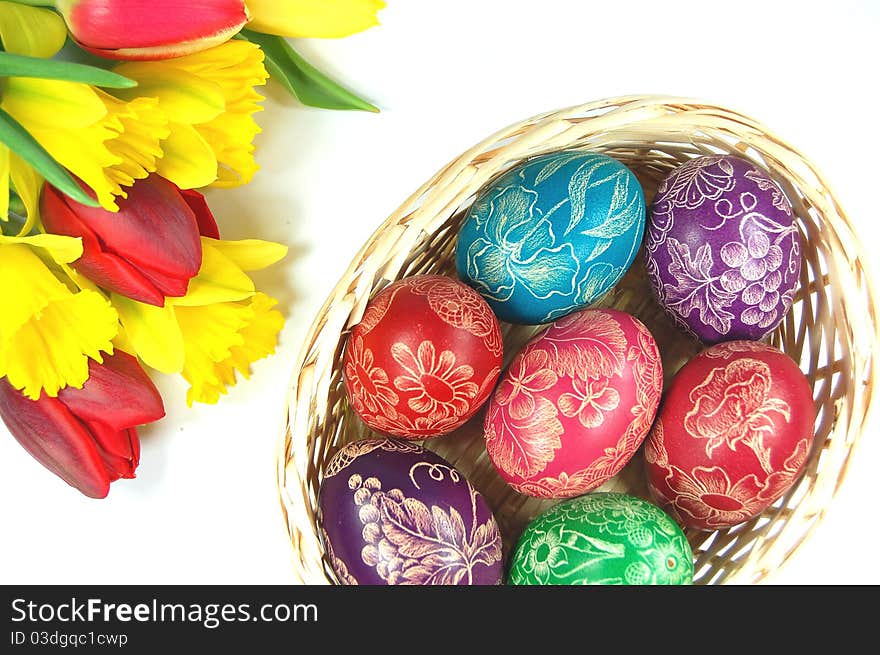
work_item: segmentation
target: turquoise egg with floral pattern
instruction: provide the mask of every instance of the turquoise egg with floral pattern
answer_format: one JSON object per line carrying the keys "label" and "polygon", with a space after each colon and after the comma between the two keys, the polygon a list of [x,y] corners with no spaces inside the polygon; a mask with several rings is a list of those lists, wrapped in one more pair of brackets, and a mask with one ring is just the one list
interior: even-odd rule
{"label": "turquoise egg with floral pattern", "polygon": [[632,263],[641,245],[645,224],[645,202],[642,187],[633,173],[616,159],[600,153],[585,151],[560,151],[531,158],[508,170],[481,190],[464,219],[458,235],[455,260],[459,277],[483,296],[501,321],[522,324],[544,324],[588,306],[600,298],[619,281]]}
{"label": "turquoise egg with floral pattern", "polygon": [[622,585],[684,585],[692,583],[694,570],[692,551],[680,527],[658,507],[642,499],[625,494],[596,492],[559,503],[533,520],[521,535],[511,559],[508,583],[514,585],[580,585],[599,584]]}

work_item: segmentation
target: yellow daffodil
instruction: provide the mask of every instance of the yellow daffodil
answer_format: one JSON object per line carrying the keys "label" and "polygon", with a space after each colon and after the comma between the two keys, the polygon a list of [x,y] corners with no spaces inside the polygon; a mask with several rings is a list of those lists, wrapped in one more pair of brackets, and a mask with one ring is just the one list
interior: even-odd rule
{"label": "yellow daffodil", "polygon": [[[63,47],[67,34],[66,25],[56,13],[47,9],[25,6],[11,2],[0,2],[0,40],[5,51],[14,54],[51,57]],[[0,220],[8,221],[10,185],[16,190],[25,207],[28,220],[21,228],[21,235],[30,232],[38,216],[38,195],[42,180],[37,173],[5,145],[0,143]]]}
{"label": "yellow daffodil", "polygon": [[47,58],[54,56],[63,46],[67,37],[67,29],[64,22],[58,14],[48,9],[27,6],[11,2],[0,2],[0,35],[5,51],[9,53]]}
{"label": "yellow daffodil", "polygon": [[114,71],[139,83],[137,88],[115,92],[118,97],[131,100],[139,96],[154,97],[169,121],[170,132],[161,144],[164,155],[157,165],[159,174],[186,189],[197,188],[210,185],[228,187],[249,182],[258,168],[253,157],[253,139],[261,131],[252,114],[262,110],[260,103],[264,98],[253,88],[267,83],[268,74],[263,63],[263,52],[258,46],[245,41],[235,40],[195,54],[168,60],[144,62],[126,62],[116,67]]}
{"label": "yellow daffodil", "polygon": [[28,219],[20,229],[19,234],[28,234],[33,228],[38,216],[39,195],[42,179],[33,169],[12,152],[4,144],[0,144],[0,220],[8,222],[9,214],[9,192],[10,186],[15,189],[24,206]]}
{"label": "yellow daffodil", "polygon": [[63,81],[20,78],[9,78],[6,82],[6,89],[0,106],[19,121],[26,130],[62,165],[73,173],[94,190],[102,207],[112,211],[117,210],[115,196],[126,197],[125,187],[155,171],[162,152],[158,142],[169,134],[165,116],[158,109],[158,101],[152,98],[136,98],[127,103],[120,101],[101,90],[82,84]]}
{"label": "yellow daffodil", "polygon": [[278,302],[263,293],[256,293],[245,301],[221,303],[203,306],[176,308],[176,315],[186,349],[186,358],[182,375],[192,385],[187,394],[187,402],[216,403],[227,387],[236,384],[236,370],[246,378],[250,378],[250,363],[274,353],[278,333],[282,329],[284,322],[282,315],[273,308]]}
{"label": "yellow daffodil", "polygon": [[247,28],[260,32],[290,37],[310,37],[333,38],[344,37],[364,30],[378,24],[377,12],[386,6],[383,0],[246,0],[247,6],[252,15],[252,19]]}
{"label": "yellow daffodil", "polygon": [[[95,87],[77,82],[31,78],[11,77],[4,80],[0,106],[22,125],[46,150],[58,162],[94,190],[101,205],[108,210],[117,210],[114,197],[126,195],[123,188],[155,171],[162,152],[159,143],[170,134],[165,115],[159,111],[159,102],[156,98],[136,97],[129,102],[124,102]],[[22,55],[52,57],[65,42],[58,34],[67,34],[61,17],[48,10],[2,2],[0,6],[0,34],[4,47]],[[0,196],[8,199],[9,179],[0,176]],[[11,160],[9,174],[24,175],[19,168],[25,164]]]}
{"label": "yellow daffodil", "polygon": [[6,377],[11,385],[32,399],[38,399],[43,391],[52,398],[69,385],[80,389],[88,378],[88,358],[102,362],[102,352],[113,354],[112,341],[119,329],[117,313],[102,294],[91,290],[78,290],[67,284],[59,266],[77,259],[83,251],[79,239],[54,235],[40,235],[29,237],[0,236],[0,278],[7,282],[0,298],[0,377]]}
{"label": "yellow daffodil", "polygon": [[130,346],[147,365],[166,373],[181,373],[191,386],[187,394],[187,402],[216,403],[227,387],[236,384],[236,371],[247,378],[250,374],[250,364],[274,352],[278,334],[284,323],[282,315],[272,308],[278,303],[265,294],[257,292],[251,279],[245,272],[267,267],[285,256],[287,247],[275,243],[253,240],[231,242],[202,237],[203,261],[199,274],[191,280],[186,297],[167,299],[164,307],[148,305],[117,295],[112,295],[112,302],[117,309]]}

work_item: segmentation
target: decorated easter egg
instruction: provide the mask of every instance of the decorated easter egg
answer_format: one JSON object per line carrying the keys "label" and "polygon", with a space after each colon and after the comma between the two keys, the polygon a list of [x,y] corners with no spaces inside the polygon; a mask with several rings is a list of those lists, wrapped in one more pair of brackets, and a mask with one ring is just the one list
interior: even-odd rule
{"label": "decorated easter egg", "polygon": [[797,289],[801,265],[801,242],[790,203],[778,185],[762,170],[745,159],[724,155],[696,157],[674,170],[661,184],[650,209],[645,244],[645,260],[650,282],[657,299],[669,315],[681,328],[707,344],[740,339],[758,340],[768,334],[781,322],[791,306]]}
{"label": "decorated easter egg", "polygon": [[512,555],[508,583],[516,585],[584,585],[597,584],[640,585],[646,584],[681,585],[691,584],[693,579],[693,554],[683,532],[673,520],[656,506],[637,497],[615,493],[593,493],[561,502],[534,519],[523,532]]}
{"label": "decorated easter egg", "polygon": [[733,341],[712,346],[688,362],[674,377],[644,448],[645,467],[652,497],[685,526],[708,530],[733,526],[755,517],[787,491],[797,479],[808,457],[812,445],[816,413],[808,380],[790,357],[769,345],[751,341]]}
{"label": "decorated easter egg", "polygon": [[645,205],[641,185],[629,169],[613,158],[595,152],[563,151],[535,157],[507,171],[482,190],[469,210],[458,235],[456,260],[459,277],[480,292],[501,320],[523,324],[546,323],[591,304],[617,283],[632,263],[641,243],[645,221]]}
{"label": "decorated easter egg", "polygon": [[460,427],[485,403],[498,379],[502,365],[503,345],[498,321],[485,301],[471,288],[454,279],[435,274],[409,277],[389,285],[370,301],[360,323],[353,328],[347,340],[343,365],[345,387],[352,408],[369,427],[384,434],[416,439],[438,436]]}
{"label": "decorated easter egg", "polygon": [[390,439],[368,439],[348,443],[328,463],[319,493],[319,521],[325,552],[341,584],[394,585],[500,585],[503,572],[501,539],[497,523],[485,499],[460,472],[439,456],[410,441]]}
{"label": "decorated easter egg", "polygon": [[582,494],[600,485],[619,472],[643,442],[655,416],[662,389],[662,366],[657,346],[649,330],[633,316],[617,310],[589,308],[560,319],[530,341],[513,359],[489,402],[484,425],[487,452],[502,478],[520,493],[542,498],[561,498]]}

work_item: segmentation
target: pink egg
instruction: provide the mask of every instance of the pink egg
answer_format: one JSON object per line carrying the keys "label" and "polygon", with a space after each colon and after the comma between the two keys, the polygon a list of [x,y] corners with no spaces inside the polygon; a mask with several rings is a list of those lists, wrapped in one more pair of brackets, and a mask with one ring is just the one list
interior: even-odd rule
{"label": "pink egg", "polygon": [[503,478],[517,491],[534,497],[561,498],[579,495],[594,489],[618,473],[638,449],[652,425],[662,392],[662,365],[656,342],[645,326],[633,316],[617,310],[599,309],[577,312],[559,320],[529,342],[512,361],[489,402],[484,428],[488,454]]}

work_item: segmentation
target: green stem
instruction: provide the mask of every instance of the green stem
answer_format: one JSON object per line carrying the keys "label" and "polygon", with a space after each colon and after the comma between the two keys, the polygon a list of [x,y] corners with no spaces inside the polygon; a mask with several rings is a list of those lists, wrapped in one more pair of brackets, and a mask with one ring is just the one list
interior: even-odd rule
{"label": "green stem", "polygon": [[9,203],[9,211],[13,213],[24,217],[27,213],[26,207],[18,195],[11,191],[10,190]]}
{"label": "green stem", "polygon": [[3,52],[0,56],[0,77],[24,77],[72,81],[101,87],[116,88],[131,88],[138,86],[136,82],[105,69],[77,63],[7,53]]}
{"label": "green stem", "polygon": [[241,31],[238,37],[255,43],[261,47],[265,55],[265,65],[272,78],[279,82],[305,105],[329,109],[344,110],[359,110],[378,113],[379,109],[370,103],[344,88],[313,66],[294,50],[290,43],[281,37],[255,32],[246,29]]}
{"label": "green stem", "polygon": [[8,216],[9,220],[4,223],[0,222],[0,234],[5,234],[8,236],[18,236],[24,226],[27,222],[27,220],[23,215],[10,211]]}

